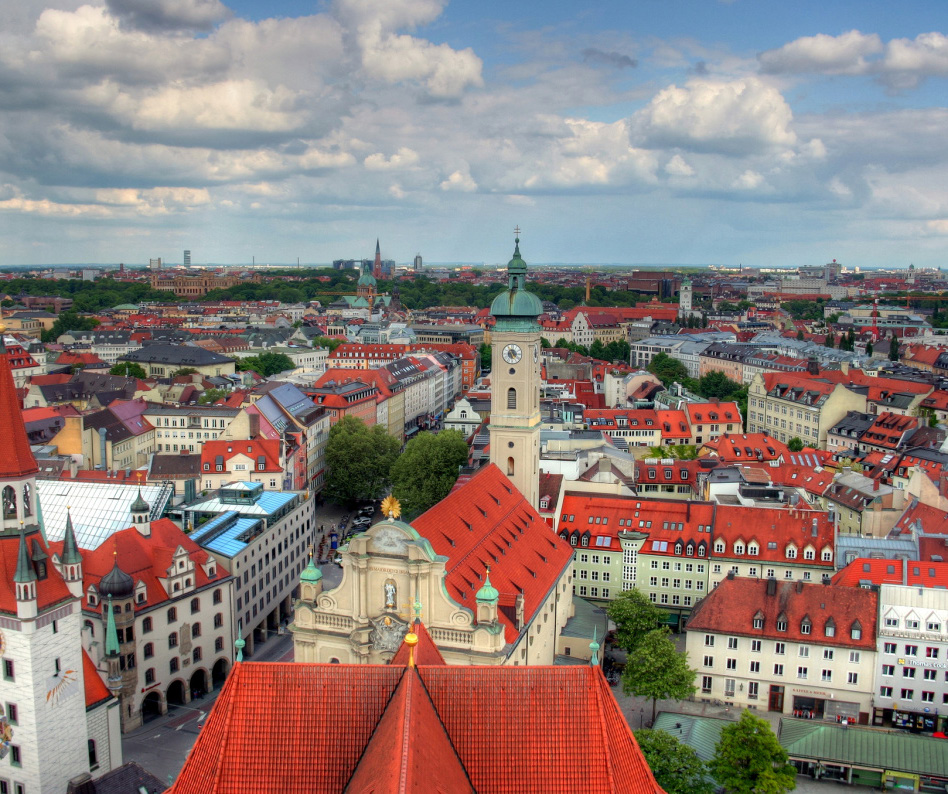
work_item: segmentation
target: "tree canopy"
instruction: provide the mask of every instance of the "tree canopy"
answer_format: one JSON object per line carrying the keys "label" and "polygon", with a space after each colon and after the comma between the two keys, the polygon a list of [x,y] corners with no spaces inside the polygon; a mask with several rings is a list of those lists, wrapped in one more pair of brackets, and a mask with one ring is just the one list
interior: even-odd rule
{"label": "tree canopy", "polygon": [[255,356],[251,356],[238,359],[236,366],[239,371],[253,370],[263,377],[268,377],[284,371],[295,369],[295,365],[292,359],[282,353],[265,352]]}
{"label": "tree canopy", "polygon": [[657,605],[652,603],[644,592],[636,588],[622,592],[608,604],[607,611],[609,618],[617,625],[615,639],[616,645],[630,653],[646,635],[660,626],[665,613]]}
{"label": "tree canopy", "polygon": [[796,437],[791,438],[787,443],[788,450],[791,452],[801,452],[804,447],[804,443],[801,438],[794,436]]}
{"label": "tree canopy", "polygon": [[129,377],[144,379],[148,377],[147,373],[141,365],[135,362],[118,362],[109,370],[109,374],[114,376]]}
{"label": "tree canopy", "polygon": [[70,309],[61,313],[53,323],[50,330],[41,332],[41,341],[46,342],[54,342],[61,335],[71,331],[87,331],[92,330],[99,325],[99,321],[95,317],[82,316],[75,311]]}
{"label": "tree canopy", "polygon": [[641,729],[633,733],[644,756],[660,787],[668,794],[711,794],[714,788],[709,779],[707,766],[698,756],[694,749],[682,743],[674,736],[662,730]]}
{"label": "tree canopy", "polygon": [[326,348],[332,353],[339,345],[343,344],[346,340],[342,338],[327,337],[323,336],[313,337],[312,341],[313,347],[319,347]]}
{"label": "tree canopy", "polygon": [[647,370],[658,377],[666,387],[675,381],[680,382],[684,381],[688,376],[687,370],[684,364],[680,361],[671,357],[661,351],[648,363]]}
{"label": "tree canopy", "polygon": [[716,749],[716,753],[709,766],[716,781],[729,791],[759,794],[782,794],[796,788],[796,769],[789,762],[788,754],[780,744],[767,721],[745,710],[742,714],[739,721],[728,725],[723,729]]}
{"label": "tree canopy", "polygon": [[654,723],[657,701],[670,699],[684,700],[696,692],[695,680],[697,672],[689,667],[686,653],[679,653],[669,636],[667,628],[651,630],[638,642],[630,653],[622,673],[622,685],[625,693],[652,699],[652,719]]}
{"label": "tree canopy", "polygon": [[352,504],[361,499],[379,499],[389,491],[391,469],[398,456],[400,445],[398,439],[388,434],[382,426],[376,424],[369,429],[361,419],[346,415],[330,431],[326,452],[326,464],[329,470],[324,491],[326,497],[340,503]]}
{"label": "tree canopy", "polygon": [[467,462],[468,446],[461,432],[454,430],[446,430],[435,434],[424,431],[411,440],[392,467],[391,476],[393,494],[399,501],[406,519],[410,520],[441,501],[451,490],[458,477],[459,468]]}

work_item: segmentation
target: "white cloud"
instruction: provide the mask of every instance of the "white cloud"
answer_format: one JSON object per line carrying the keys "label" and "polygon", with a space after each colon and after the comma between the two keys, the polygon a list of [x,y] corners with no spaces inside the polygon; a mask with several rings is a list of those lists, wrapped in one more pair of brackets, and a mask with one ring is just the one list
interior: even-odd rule
{"label": "white cloud", "polygon": [[864,34],[856,29],[837,36],[822,34],[799,38],[778,48],[761,53],[758,57],[763,71],[771,74],[814,72],[824,74],[864,74],[870,65],[866,58],[881,53],[883,49],[882,41],[877,34]]}
{"label": "white cloud", "polygon": [[464,170],[457,170],[450,174],[447,179],[443,180],[440,184],[441,190],[446,191],[475,192],[478,188],[477,184],[470,174],[465,164]]}
{"label": "white cloud", "polygon": [[784,98],[776,88],[754,77],[728,81],[695,78],[681,87],[673,84],[659,92],[645,107],[631,118],[632,138],[651,148],[678,147],[691,150],[741,154],[775,148],[795,147],[798,138],[791,128],[792,112]]}
{"label": "white cloud", "polygon": [[761,186],[764,182],[764,177],[758,172],[751,170],[746,170],[733,182],[733,187],[743,190],[754,190]]}
{"label": "white cloud", "polygon": [[414,167],[420,160],[419,155],[411,149],[406,147],[402,147],[388,159],[382,153],[375,153],[365,158],[364,163],[365,168],[369,170],[382,171],[402,170]]}
{"label": "white cloud", "polygon": [[665,172],[673,176],[689,177],[695,174],[694,168],[685,161],[679,154],[675,154],[665,165]]}
{"label": "white cloud", "polygon": [[901,38],[892,40],[888,43],[881,66],[884,81],[898,88],[913,88],[925,77],[948,75],[948,37],[938,32],[932,32],[919,35],[913,40]]}

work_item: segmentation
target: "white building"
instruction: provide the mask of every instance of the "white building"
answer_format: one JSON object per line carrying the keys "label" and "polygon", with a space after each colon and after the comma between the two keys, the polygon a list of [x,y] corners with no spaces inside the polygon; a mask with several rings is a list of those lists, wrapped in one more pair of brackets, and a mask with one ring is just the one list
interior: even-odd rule
{"label": "white building", "polygon": [[[879,593],[879,621],[873,724],[929,732],[945,730],[948,708],[948,590],[925,587],[882,584]],[[907,564],[925,566],[924,561]]]}

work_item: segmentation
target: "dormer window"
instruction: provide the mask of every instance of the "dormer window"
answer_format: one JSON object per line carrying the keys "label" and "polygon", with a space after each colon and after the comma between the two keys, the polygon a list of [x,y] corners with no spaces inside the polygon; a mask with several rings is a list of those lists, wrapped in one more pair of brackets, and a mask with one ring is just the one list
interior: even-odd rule
{"label": "dormer window", "polygon": [[725,548],[723,541],[719,541],[715,543],[714,550],[716,554],[724,554]]}
{"label": "dormer window", "polygon": [[826,621],[824,629],[824,633],[826,637],[835,637],[835,624],[834,619],[830,618]]}
{"label": "dormer window", "polygon": [[754,616],[752,624],[754,629],[763,629],[764,625],[764,616],[762,612],[758,611]]}
{"label": "dormer window", "polygon": [[778,617],[776,623],[776,630],[782,632],[786,632],[788,629],[788,621],[786,615],[783,613]]}
{"label": "dormer window", "polygon": [[738,555],[744,555],[744,544],[739,541],[734,544],[734,553]]}
{"label": "dormer window", "polygon": [[801,623],[801,633],[808,636],[811,632],[812,625],[810,620],[808,617],[804,617],[803,621]]}
{"label": "dormer window", "polygon": [[786,559],[796,559],[797,555],[797,550],[795,546],[791,545],[786,548]]}
{"label": "dormer window", "polygon": [[851,640],[860,640],[862,632],[861,624],[858,620],[854,621],[851,627]]}

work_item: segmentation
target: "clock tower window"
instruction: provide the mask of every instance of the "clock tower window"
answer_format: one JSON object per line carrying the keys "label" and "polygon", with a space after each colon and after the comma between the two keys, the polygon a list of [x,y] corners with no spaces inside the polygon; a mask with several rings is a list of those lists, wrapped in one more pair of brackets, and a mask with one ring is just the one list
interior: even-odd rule
{"label": "clock tower window", "polygon": [[507,408],[511,410],[516,410],[517,406],[517,396],[515,388],[509,388],[507,392]]}
{"label": "clock tower window", "polygon": [[507,462],[507,476],[513,476],[515,473],[515,461],[513,457],[508,457]]}

